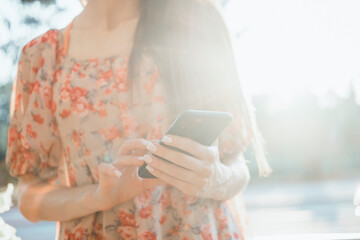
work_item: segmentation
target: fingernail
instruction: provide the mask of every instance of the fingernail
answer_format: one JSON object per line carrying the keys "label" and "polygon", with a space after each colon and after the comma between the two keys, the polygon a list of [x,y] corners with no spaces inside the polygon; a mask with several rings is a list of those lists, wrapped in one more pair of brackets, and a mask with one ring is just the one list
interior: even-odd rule
{"label": "fingernail", "polygon": [[144,157],[143,156],[139,156],[136,158],[140,161],[144,161]]}
{"label": "fingernail", "polygon": [[145,161],[147,163],[151,163],[152,162],[152,158],[148,155],[146,155],[138,157],[138,159]]}
{"label": "fingernail", "polygon": [[168,136],[163,136],[162,141],[165,143],[172,143],[173,141],[173,139]]}
{"label": "fingernail", "polygon": [[154,168],[153,168],[149,165],[147,165],[146,168],[147,169],[151,172],[154,172]]}
{"label": "fingernail", "polygon": [[114,174],[118,177],[119,177],[123,174],[118,170],[114,170]]}
{"label": "fingernail", "polygon": [[154,152],[157,150],[157,147],[151,143],[149,143],[146,148],[151,151]]}

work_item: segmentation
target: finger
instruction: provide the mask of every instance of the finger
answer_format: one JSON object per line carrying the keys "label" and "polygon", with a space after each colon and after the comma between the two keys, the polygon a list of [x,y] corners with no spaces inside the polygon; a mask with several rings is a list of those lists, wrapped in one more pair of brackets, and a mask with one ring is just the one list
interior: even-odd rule
{"label": "finger", "polygon": [[195,195],[196,193],[196,189],[194,186],[194,185],[176,178],[169,175],[168,174],[157,169],[155,169],[148,165],[146,168],[155,176],[167,183],[177,188],[184,193],[190,195]]}
{"label": "finger", "polygon": [[123,155],[119,157],[112,163],[117,169],[119,169],[120,170],[125,167],[128,166],[140,166],[144,164],[144,162],[140,157],[140,156]]}
{"label": "finger", "polygon": [[163,172],[165,172],[169,175],[178,179],[200,186],[204,186],[206,183],[205,179],[199,174],[195,172],[164,160],[152,155],[153,156],[145,155],[144,157],[144,161],[149,165],[154,168]]}
{"label": "finger", "polygon": [[98,171],[100,176],[103,175],[114,177],[115,177],[119,178],[122,174],[116,167],[111,164],[105,163],[100,163],[98,166]]}
{"label": "finger", "polygon": [[119,151],[117,155],[117,156],[120,154],[126,155],[124,154],[131,154],[132,150],[135,150],[136,152],[141,151],[146,152],[147,149],[146,148],[150,143],[151,145],[151,141],[143,139],[144,138],[137,138],[135,139],[128,139],[124,141],[120,147]]}
{"label": "finger", "polygon": [[203,170],[204,161],[198,159],[181,152],[169,148],[165,146],[163,146],[159,144],[155,144],[156,149],[154,148],[149,148],[151,154],[161,157],[173,163],[183,167],[201,174]]}
{"label": "finger", "polygon": [[154,144],[160,143],[160,139],[151,139],[150,141]]}
{"label": "finger", "polygon": [[157,178],[155,179],[144,179],[140,180],[142,181],[143,190],[146,190],[153,187],[162,185],[166,185],[168,184],[161,179]]}
{"label": "finger", "polygon": [[201,159],[209,159],[213,157],[211,151],[209,151],[209,147],[201,144],[189,138],[179,136],[170,134],[163,136],[162,140],[164,144],[178,148],[184,151],[189,153],[195,157]]}

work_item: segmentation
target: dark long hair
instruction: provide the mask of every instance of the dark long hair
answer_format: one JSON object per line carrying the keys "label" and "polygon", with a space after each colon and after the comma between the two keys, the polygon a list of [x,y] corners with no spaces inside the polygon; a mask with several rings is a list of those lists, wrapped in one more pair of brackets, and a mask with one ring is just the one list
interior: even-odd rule
{"label": "dark long hair", "polygon": [[[265,156],[262,137],[257,128],[252,108],[244,96],[240,83],[230,34],[218,5],[211,0],[140,0],[140,17],[134,37],[134,43],[128,66],[128,76],[130,80],[136,81],[137,75],[141,70],[141,59],[145,56],[150,56],[154,61],[159,71],[160,79],[166,87],[167,103],[173,115],[188,109],[226,110],[242,119],[243,129],[247,131],[252,140],[259,169],[260,175],[266,176],[272,171],[267,162]],[[233,132],[241,137],[242,133]],[[136,85],[134,81],[132,86]]]}

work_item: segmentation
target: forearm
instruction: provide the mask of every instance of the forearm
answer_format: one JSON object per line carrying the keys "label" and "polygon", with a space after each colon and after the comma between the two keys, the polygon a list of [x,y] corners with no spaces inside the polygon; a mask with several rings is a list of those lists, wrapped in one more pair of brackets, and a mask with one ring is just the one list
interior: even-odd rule
{"label": "forearm", "polygon": [[31,176],[28,176],[20,180],[19,189],[19,208],[22,214],[28,219],[33,222],[41,220],[54,221],[67,221],[88,215],[100,210],[100,206],[94,197],[97,185],[88,185],[77,187],[70,187],[58,186],[53,184],[42,182]]}
{"label": "forearm", "polygon": [[216,185],[217,190],[215,196],[214,194],[214,199],[221,201],[225,201],[232,198],[237,194],[245,189],[249,182],[250,176],[248,168],[242,155],[227,161],[222,165],[223,170],[222,172],[226,175],[223,182],[217,186]]}

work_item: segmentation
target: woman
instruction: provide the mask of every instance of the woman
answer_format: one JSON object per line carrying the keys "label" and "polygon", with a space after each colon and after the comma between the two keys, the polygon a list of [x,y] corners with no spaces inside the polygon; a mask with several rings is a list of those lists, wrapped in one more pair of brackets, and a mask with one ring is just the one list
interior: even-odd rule
{"label": "woman", "polygon": [[[6,161],[10,173],[19,178],[19,208],[23,215],[31,221],[45,220],[58,222],[57,238],[62,239],[236,239],[243,238],[243,229],[235,219],[234,204],[228,204],[245,188],[250,178],[242,154],[251,140],[253,143],[261,175],[267,175],[270,171],[263,153],[261,138],[241,91],[229,35],[220,12],[212,1],[182,0],[89,0],[81,13],[64,29],[51,29],[27,43],[22,50],[12,94],[8,146]],[[176,146],[193,154],[193,158],[159,145],[159,140],[178,114],[187,109],[197,109],[229,111],[235,118],[212,146],[206,147],[188,139],[172,135],[162,138],[169,145]],[[144,162],[148,163],[148,168],[158,179],[140,179],[136,171]],[[184,167],[169,164],[150,154],[154,153]]]}

